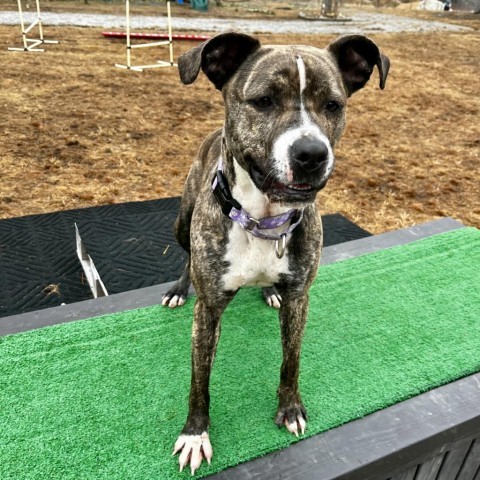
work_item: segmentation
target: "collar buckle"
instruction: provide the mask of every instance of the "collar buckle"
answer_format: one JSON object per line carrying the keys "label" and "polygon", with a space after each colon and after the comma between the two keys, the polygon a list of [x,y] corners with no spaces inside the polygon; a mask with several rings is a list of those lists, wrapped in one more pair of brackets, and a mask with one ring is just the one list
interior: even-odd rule
{"label": "collar buckle", "polygon": [[229,216],[232,209],[235,208],[240,211],[242,208],[238,201],[233,198],[227,181],[222,171],[218,169],[212,182],[212,187],[213,193],[219,204],[224,215]]}

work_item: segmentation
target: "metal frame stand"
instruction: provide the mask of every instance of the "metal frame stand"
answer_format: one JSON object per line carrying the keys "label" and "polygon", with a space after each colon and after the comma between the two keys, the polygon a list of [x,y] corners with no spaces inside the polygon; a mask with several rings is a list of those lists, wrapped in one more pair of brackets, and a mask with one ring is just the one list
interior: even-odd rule
{"label": "metal frame stand", "polygon": [[[36,9],[37,17],[26,29],[24,23],[22,7],[21,0],[17,0],[21,27],[22,33],[23,47],[9,47],[8,50],[13,51],[43,52],[46,50],[39,48],[35,48],[40,45],[47,44],[58,44],[59,42],[55,40],[45,40],[43,36],[43,32],[40,8],[40,1],[36,0]],[[27,37],[27,35],[38,24],[39,39],[32,39]]]}
{"label": "metal frame stand", "polygon": [[[127,60],[126,64],[115,64],[116,67],[140,72],[145,69],[154,68],[177,66],[173,61],[173,42],[172,35],[171,16],[170,1],[167,1],[167,6],[168,40],[141,44],[131,44],[130,29],[130,4],[129,0],[126,0],[126,40]],[[158,46],[162,45],[169,45],[169,61],[159,61],[155,64],[133,66],[131,60],[131,50],[135,48],[144,48]]]}

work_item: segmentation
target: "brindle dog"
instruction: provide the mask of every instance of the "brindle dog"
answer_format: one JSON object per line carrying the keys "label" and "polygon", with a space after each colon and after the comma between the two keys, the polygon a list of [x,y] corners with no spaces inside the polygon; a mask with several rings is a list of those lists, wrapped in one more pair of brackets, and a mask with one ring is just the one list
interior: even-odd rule
{"label": "brindle dog", "polygon": [[384,88],[390,64],[373,41],[362,35],[342,36],[324,49],[307,46],[261,46],[257,39],[240,33],[226,33],[217,36],[181,56],[178,63],[181,81],[190,85],[202,70],[223,96],[225,104],[225,121],[223,129],[212,134],[204,142],[188,176],[175,229],[178,242],[189,254],[189,261],[181,278],[165,296],[162,303],[171,307],[181,306],[185,302],[191,278],[197,294],[192,335],[192,371],[188,418],[173,450],[179,453],[180,471],[189,462],[193,474],[204,458],[210,463],[213,453],[208,434],[209,420],[209,380],[220,332],[221,315],[241,286],[261,286],[268,305],[279,308],[283,354],[278,392],[279,404],[275,422],[296,435],[305,431],[307,416],[298,388],[300,347],[308,310],[308,290],[317,272],[322,246],[322,224],[315,205],[316,195],[326,184],[334,168],[333,150],[344,129],[347,98],[367,83],[375,66],[379,69],[380,89]]}

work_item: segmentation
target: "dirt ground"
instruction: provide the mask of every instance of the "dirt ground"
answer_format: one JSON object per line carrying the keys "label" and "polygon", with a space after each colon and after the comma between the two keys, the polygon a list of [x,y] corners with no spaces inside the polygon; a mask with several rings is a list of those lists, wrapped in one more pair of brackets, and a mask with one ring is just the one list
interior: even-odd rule
{"label": "dirt ground", "polygon": [[[136,73],[114,68],[115,62],[125,62],[124,42],[104,39],[95,28],[45,27],[45,37],[62,41],[60,45],[48,45],[45,53],[6,52],[6,47],[20,44],[19,26],[0,26],[2,77],[0,92],[0,127],[2,134],[0,145],[0,218],[4,218],[105,204],[153,199],[180,195],[191,162],[203,138],[223,124],[222,96],[202,77],[189,87],[180,84],[176,68],[163,68]],[[336,152],[337,162],[334,176],[319,196],[318,202],[323,213],[340,212],[367,230],[377,233],[448,216],[480,228],[480,176],[479,171],[480,133],[480,19],[468,17],[467,25],[476,29],[467,33],[385,34],[372,36],[393,64],[385,91],[379,91],[376,73],[368,87],[352,96],[348,109],[347,128]],[[261,35],[263,43],[297,43],[325,46],[333,37],[297,35]],[[167,49],[160,47],[156,49],[140,49],[133,52],[135,62],[144,63],[167,58]],[[174,43],[175,57],[195,45],[191,42]]]}

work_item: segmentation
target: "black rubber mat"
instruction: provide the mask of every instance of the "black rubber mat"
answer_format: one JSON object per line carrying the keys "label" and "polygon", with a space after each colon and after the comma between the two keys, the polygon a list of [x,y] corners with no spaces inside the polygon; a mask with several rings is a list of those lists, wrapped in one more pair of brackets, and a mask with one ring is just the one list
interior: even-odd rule
{"label": "black rubber mat", "polygon": [[90,255],[109,294],[121,292],[177,280],[184,268],[187,258],[187,254],[176,242],[173,232],[173,228],[179,206],[173,210],[159,210],[154,212],[134,214],[113,218],[107,223],[103,220],[97,221],[82,221],[77,224],[83,241]]}
{"label": "black rubber mat", "polygon": [[358,239],[372,236],[372,234],[363,229],[340,214],[322,215],[324,235],[323,246],[325,247]]}
{"label": "black rubber mat", "polygon": [[[78,225],[83,240],[96,266],[108,292],[112,294],[176,280],[183,269],[186,259],[186,253],[176,244],[173,233],[173,225],[179,208],[180,198],[170,198],[105,206],[0,220],[0,317],[12,315],[92,298],[76,254],[74,223]],[[338,214],[324,216],[325,246],[370,236],[368,232]]]}

